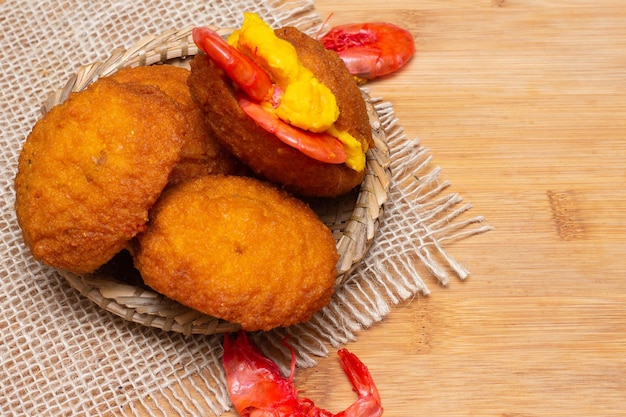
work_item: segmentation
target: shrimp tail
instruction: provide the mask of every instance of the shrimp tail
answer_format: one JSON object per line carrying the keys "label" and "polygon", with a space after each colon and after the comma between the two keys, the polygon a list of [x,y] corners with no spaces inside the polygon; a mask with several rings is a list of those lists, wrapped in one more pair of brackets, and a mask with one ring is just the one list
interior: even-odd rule
{"label": "shrimp tail", "polygon": [[342,367],[358,396],[358,400],[345,410],[335,415],[335,417],[378,417],[382,415],[383,409],[381,405],[380,396],[372,377],[367,367],[359,360],[357,356],[345,349],[340,349],[338,353]]}

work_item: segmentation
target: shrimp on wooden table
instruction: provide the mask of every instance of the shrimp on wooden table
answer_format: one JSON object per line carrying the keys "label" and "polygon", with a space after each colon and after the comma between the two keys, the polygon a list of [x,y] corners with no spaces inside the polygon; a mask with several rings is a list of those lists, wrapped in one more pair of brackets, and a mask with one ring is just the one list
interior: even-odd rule
{"label": "shrimp on wooden table", "polygon": [[415,43],[412,34],[408,31],[393,24],[384,22],[372,22],[341,25],[332,28],[319,39],[327,49],[334,50],[344,62],[352,75],[362,79],[371,79],[392,73],[400,69],[411,59],[415,52]]}
{"label": "shrimp on wooden table", "polygon": [[339,349],[338,354],[342,367],[358,396],[357,400],[345,410],[335,414],[315,406],[312,400],[298,397],[293,382],[295,370],[295,354],[292,348],[285,343],[291,352],[291,371],[289,377],[285,378],[276,364],[261,354],[249,340],[245,332],[241,331],[235,336],[225,335],[223,361],[227,385],[232,402],[238,413],[243,417],[380,417],[383,411],[378,391],[367,368],[356,356],[345,349]]}

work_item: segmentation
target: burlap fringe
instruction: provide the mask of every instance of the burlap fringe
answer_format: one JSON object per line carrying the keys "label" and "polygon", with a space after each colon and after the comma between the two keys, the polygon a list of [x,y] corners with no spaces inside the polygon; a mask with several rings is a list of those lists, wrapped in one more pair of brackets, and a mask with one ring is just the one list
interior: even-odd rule
{"label": "burlap fringe", "polygon": [[[492,230],[492,226],[485,224],[484,216],[477,216],[466,219],[458,219],[473,206],[464,202],[458,193],[443,194],[450,185],[450,181],[440,180],[441,168],[431,165],[432,159],[427,148],[422,147],[417,139],[407,139],[390,103],[374,97],[372,101],[385,131],[391,154],[392,183],[377,239],[363,262],[353,271],[352,276],[335,295],[335,301],[320,311],[307,323],[254,336],[264,350],[287,371],[287,352],[280,342],[286,335],[298,352],[297,365],[301,367],[310,367],[316,365],[316,358],[328,355],[327,344],[335,348],[357,339],[357,333],[382,320],[390,311],[393,306],[419,295],[427,296],[431,292],[421,276],[420,270],[423,266],[442,285],[447,285],[452,274],[463,280],[469,276],[469,271],[444,250],[443,244]],[[284,356],[271,354],[279,350]]]}
{"label": "burlap fringe", "polygon": [[[373,98],[391,150],[393,180],[379,236],[363,263],[352,274],[352,278],[336,293],[334,302],[319,312],[307,323],[271,331],[252,334],[252,338],[270,358],[277,362],[286,375],[289,371],[289,352],[281,342],[286,336],[297,353],[297,367],[313,367],[319,358],[329,355],[329,346],[335,348],[357,339],[357,333],[383,320],[393,306],[419,295],[428,295],[430,291],[420,275],[420,264],[442,285],[447,285],[452,274],[463,280],[469,275],[468,270],[443,249],[443,244],[492,230],[482,216],[458,219],[472,207],[456,193],[442,195],[451,183],[440,180],[440,168],[431,166],[432,159],[428,150],[420,145],[417,139],[407,139],[390,103]],[[168,416],[172,409],[179,415],[219,415],[231,408],[219,355],[213,352],[215,365],[196,374],[179,380],[175,386],[163,389],[158,397],[145,397],[130,406],[134,413]],[[212,336],[206,343],[220,343],[219,336]]]}

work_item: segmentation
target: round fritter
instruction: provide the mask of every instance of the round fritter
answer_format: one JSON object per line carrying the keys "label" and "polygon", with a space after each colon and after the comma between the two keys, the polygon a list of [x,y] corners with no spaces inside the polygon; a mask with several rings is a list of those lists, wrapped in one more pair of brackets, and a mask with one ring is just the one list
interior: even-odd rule
{"label": "round fritter", "polygon": [[148,229],[137,237],[134,252],[135,264],[147,285],[170,298],[206,314],[240,324],[245,330],[267,330],[308,320],[314,312],[328,304],[333,293],[338,257],[331,232],[307,205],[269,184],[254,178],[214,175],[188,181],[168,188],[151,211]]}
{"label": "round fritter", "polygon": [[188,132],[187,139],[181,152],[179,161],[170,174],[169,183],[175,183],[192,178],[210,174],[233,174],[243,172],[242,164],[216,140],[210,136],[204,124],[202,111],[196,106],[192,99],[187,86],[188,69],[171,65],[151,65],[125,68],[112,75],[111,78],[122,83],[134,82],[143,84],[156,86],[176,100],[184,109],[188,122]]}
{"label": "round fritter", "polygon": [[[356,172],[343,164],[330,164],[317,161],[288,146],[260,127],[241,110],[237,102],[232,84],[205,54],[200,54],[193,59],[188,83],[193,98],[206,114],[206,123],[218,140],[259,176],[281,185],[290,192],[304,196],[332,197],[346,193],[362,182],[365,171]],[[277,36],[292,43],[296,49],[301,62],[332,91],[336,98],[340,113],[335,125],[338,129],[347,131],[362,143],[364,150],[372,144],[371,128],[365,104],[357,84],[335,52],[326,50],[321,43],[293,28],[288,27],[276,30]]]}
{"label": "round fritter", "polygon": [[35,258],[49,265],[77,273],[91,272],[109,260],[126,245],[129,240],[145,228],[149,209],[154,203],[167,183],[168,177],[178,158],[185,139],[187,122],[182,109],[173,99],[155,87],[136,84],[121,84],[105,78],[97,81],[83,91],[73,94],[63,103],[55,107],[37,122],[26,140],[19,157],[18,170],[14,183],[16,194],[15,209],[24,240]]}

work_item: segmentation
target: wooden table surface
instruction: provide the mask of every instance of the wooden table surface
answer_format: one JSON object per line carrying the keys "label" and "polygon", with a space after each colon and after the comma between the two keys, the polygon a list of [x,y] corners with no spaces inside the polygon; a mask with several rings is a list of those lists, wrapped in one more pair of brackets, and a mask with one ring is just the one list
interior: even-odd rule
{"label": "wooden table surface", "polygon": [[[405,0],[316,0],[316,8],[323,17],[333,12],[331,24],[380,20],[393,22],[409,29],[416,37],[417,55],[401,73],[369,84],[373,94],[392,102],[408,137],[419,137],[457,193],[473,204],[472,215],[483,215],[496,230],[454,243],[447,251],[472,272],[466,281],[453,280],[445,289],[428,279],[432,294],[396,307],[384,321],[359,335],[359,340],[349,346],[370,368],[381,394],[386,416],[626,416],[626,140],[626,7],[618,1],[504,0],[409,1]],[[323,407],[337,413],[355,399],[333,353],[315,368],[297,371],[296,386]]]}
{"label": "wooden table surface", "polygon": [[[455,1],[357,0],[316,0],[316,8],[323,17],[333,12],[331,24],[377,20],[393,22],[409,29],[416,38],[417,54],[407,67],[397,75],[371,83],[372,92],[392,102],[408,137],[419,137],[456,191],[474,205],[473,214],[482,214],[496,230],[455,243],[448,250],[473,273],[466,282],[454,281],[445,289],[429,280],[432,294],[395,308],[386,321],[361,334],[358,341],[350,346],[372,370],[381,393],[386,416],[626,416],[626,6],[618,1],[502,0]],[[311,397],[335,412],[345,407],[354,397],[343,381],[335,357],[329,357],[316,368],[298,374],[297,385]]]}

